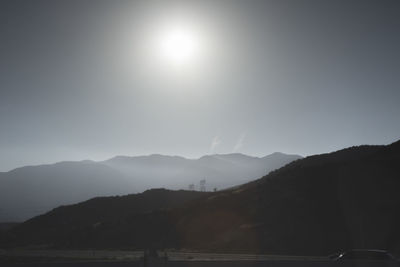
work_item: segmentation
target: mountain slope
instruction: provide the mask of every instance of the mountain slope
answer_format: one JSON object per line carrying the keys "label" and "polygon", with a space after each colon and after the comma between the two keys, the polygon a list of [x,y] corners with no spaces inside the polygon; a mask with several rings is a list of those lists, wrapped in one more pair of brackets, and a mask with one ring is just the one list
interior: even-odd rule
{"label": "mountain slope", "polygon": [[188,188],[188,184],[196,184],[196,189],[199,189],[198,184],[201,179],[207,179],[206,189],[211,190],[215,188],[220,189],[244,183],[258,178],[270,171],[299,158],[299,156],[282,154],[283,157],[270,156],[275,162],[265,161],[264,159],[238,154],[230,154],[226,155],[209,155],[209,162],[205,163],[203,158],[197,160],[193,160],[177,157],[158,155],[131,157],[120,156],[101,162],[84,161],[80,162],[63,162],[54,164],[19,168],[6,173],[0,173],[0,222],[21,221],[48,211],[60,205],[65,205],[75,203],[99,196],[120,195],[141,192],[148,189],[162,187],[172,189],[179,189]]}
{"label": "mountain slope", "polygon": [[[84,210],[85,203],[71,206],[68,213],[61,210],[54,221],[56,210],[17,226],[7,233],[14,238],[7,245],[44,245],[52,247],[85,248],[95,247],[108,248],[132,247],[137,248],[152,247],[169,247],[211,250],[244,250],[267,253],[313,255],[325,255],[342,250],[353,248],[378,248],[387,249],[398,254],[400,250],[400,214],[400,195],[398,191],[400,187],[400,141],[388,146],[368,146],[354,147],[328,154],[312,156],[292,163],[260,179],[232,189],[204,195],[169,210],[156,209],[151,212],[140,211],[130,214],[116,212],[105,220],[89,216],[84,224],[62,223],[70,218],[78,217]],[[101,204],[95,207],[104,213],[108,213],[105,205]]]}
{"label": "mountain slope", "polygon": [[134,186],[127,178],[117,171],[107,166],[89,161],[82,162],[65,162],[49,165],[22,167],[9,172],[0,174],[0,221],[20,221],[47,211],[60,205],[72,204],[95,196],[102,195],[127,194],[135,190]]}
{"label": "mountain slope", "polygon": [[[58,247],[72,246],[77,247],[102,247],[106,242],[113,247],[122,247],[131,246],[131,242],[138,239],[143,240],[148,233],[143,229],[154,226],[154,232],[158,232],[171,226],[166,216],[160,216],[157,221],[147,220],[147,218],[153,218],[154,211],[163,214],[168,210],[182,206],[189,201],[210,194],[206,192],[188,191],[173,191],[162,189],[152,189],[139,194],[134,194],[121,197],[102,197],[96,198],[74,205],[59,207],[44,215],[36,217],[25,222],[23,227],[15,229],[16,233],[30,243],[41,243],[45,240],[54,244]],[[136,227],[132,229],[128,228],[131,221],[135,221]],[[101,230],[104,235],[96,235],[95,232]],[[53,239],[62,240],[61,243],[53,243]],[[92,243],[97,243],[102,245],[98,246]],[[8,240],[8,245],[13,243]]]}
{"label": "mountain slope", "polygon": [[[217,195],[214,201],[198,206],[196,214],[182,215],[178,222],[184,224],[182,230],[187,246],[198,247],[210,246],[236,249],[244,248],[271,253],[300,254],[327,254],[348,248],[384,248],[392,250],[400,250],[400,234],[397,226],[400,224],[400,196],[398,192],[400,185],[400,146],[398,142],[388,146],[369,146],[355,147],[328,154],[314,156],[294,162],[276,171],[261,179],[243,186],[237,190]],[[215,221],[221,222],[216,227]]]}

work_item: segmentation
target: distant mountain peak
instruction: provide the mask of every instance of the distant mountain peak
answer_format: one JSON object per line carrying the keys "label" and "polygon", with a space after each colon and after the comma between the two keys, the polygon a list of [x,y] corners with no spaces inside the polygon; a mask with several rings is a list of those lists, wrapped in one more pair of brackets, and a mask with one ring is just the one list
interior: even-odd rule
{"label": "distant mountain peak", "polygon": [[126,160],[145,159],[166,159],[170,158],[175,159],[187,159],[185,158],[180,156],[172,155],[154,154],[151,154],[149,155],[130,156],[122,155],[118,155],[106,160],[105,161],[105,162],[110,161],[122,161]]}
{"label": "distant mountain peak", "polygon": [[240,153],[227,153],[225,154],[211,154],[205,155],[199,158],[199,159],[206,158],[228,158],[232,157],[251,158],[259,158],[257,157],[248,155]]}
{"label": "distant mountain peak", "polygon": [[[219,190],[239,185],[260,178],[275,169],[279,168],[296,159],[291,156],[279,155],[273,155],[266,159],[254,157],[239,153],[231,153],[229,154],[217,154],[204,156],[198,159],[187,159],[183,157],[158,154],[154,154],[142,156],[129,156],[119,155],[104,161],[66,161],[50,164],[31,167],[23,167],[7,173],[1,173],[0,182],[0,221],[12,220],[19,221],[48,210],[62,204],[69,204],[100,196],[117,195],[142,192],[151,188],[185,189],[189,188],[211,191],[215,188]],[[200,180],[206,180],[205,188],[199,185]]]}

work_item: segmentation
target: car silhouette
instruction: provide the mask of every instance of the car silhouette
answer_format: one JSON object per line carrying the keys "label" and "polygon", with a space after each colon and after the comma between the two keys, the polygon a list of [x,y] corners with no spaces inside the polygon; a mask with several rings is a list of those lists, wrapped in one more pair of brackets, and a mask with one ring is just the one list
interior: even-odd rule
{"label": "car silhouette", "polygon": [[390,253],[385,250],[373,249],[355,249],[333,255],[331,259],[337,262],[346,262],[346,266],[375,266],[390,267],[394,266],[399,267],[400,265],[397,259]]}

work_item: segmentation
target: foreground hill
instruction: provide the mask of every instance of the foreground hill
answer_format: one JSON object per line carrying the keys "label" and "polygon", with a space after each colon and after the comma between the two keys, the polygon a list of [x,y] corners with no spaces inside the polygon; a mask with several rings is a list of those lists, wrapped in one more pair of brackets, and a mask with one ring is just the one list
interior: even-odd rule
{"label": "foreground hill", "polygon": [[134,194],[121,197],[117,196],[113,197],[99,197],[75,205],[63,206],[59,207],[44,215],[39,216],[25,222],[23,227],[14,226],[11,231],[6,231],[0,232],[0,244],[7,246],[12,245],[15,241],[15,233],[23,238],[18,240],[17,243],[23,240],[21,244],[28,240],[29,244],[41,244],[45,240],[51,242],[52,239],[63,240],[60,244],[54,245],[63,247],[74,246],[86,248],[91,245],[92,239],[89,243],[85,241],[89,234],[92,238],[98,238],[90,233],[92,230],[101,229],[106,229],[96,242],[103,245],[109,242],[114,247],[118,246],[123,247],[129,245],[130,239],[136,239],[138,235],[145,234],[144,228],[156,227],[163,224],[163,218],[159,221],[142,221],[143,224],[135,229],[134,235],[125,231],[130,220],[136,220],[136,217],[146,218],[146,215],[151,215],[155,212],[163,212],[180,207],[190,201],[211,194],[206,192],[190,191],[174,191],[162,189],[152,189],[139,194]]}
{"label": "foreground hill", "polygon": [[76,203],[98,196],[122,195],[140,192],[152,188],[164,187],[171,189],[177,189],[188,188],[188,184],[196,184],[196,189],[199,189],[198,184],[201,179],[206,179],[206,188],[209,190],[226,188],[244,183],[258,178],[275,169],[283,166],[290,162],[299,158],[299,156],[276,153],[262,158],[252,157],[241,154],[213,155],[207,156],[194,160],[177,157],[158,155],[131,157],[119,156],[103,162],[84,161],[78,162],[61,162],[55,164],[23,167],[4,173],[0,173],[0,222],[21,221],[48,211],[58,206]]}
{"label": "foreground hill", "polygon": [[[88,202],[57,209],[19,225],[7,232],[7,240],[3,239],[3,246],[13,246],[36,245],[63,248],[124,248],[167,247],[212,250],[244,250],[276,254],[325,255],[342,250],[353,248],[376,248],[387,249],[398,254],[400,250],[400,193],[400,141],[387,146],[366,146],[354,147],[327,154],[312,156],[292,163],[258,180],[233,189],[203,195],[177,206],[160,208],[154,205],[152,212],[132,208],[133,212],[129,213],[124,212],[125,208],[115,208],[109,217],[112,199],[104,199],[102,203],[87,209]],[[89,215],[80,221],[82,214],[90,214],[89,210],[102,216]],[[177,192],[167,191],[167,194],[181,194]],[[119,198],[126,201],[129,196]]]}

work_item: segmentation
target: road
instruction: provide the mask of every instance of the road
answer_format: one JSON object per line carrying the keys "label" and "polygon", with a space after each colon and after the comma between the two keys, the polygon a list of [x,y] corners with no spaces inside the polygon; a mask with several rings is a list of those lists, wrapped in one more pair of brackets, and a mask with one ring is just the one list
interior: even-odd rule
{"label": "road", "polygon": [[[285,261],[280,261],[204,261],[171,261],[166,263],[148,264],[147,267],[325,267],[323,266],[332,267],[338,266],[347,267],[397,267],[400,265],[390,264],[385,265],[380,262],[375,262],[353,263],[349,262],[345,263],[338,263],[326,261]],[[1,267],[17,267],[15,266],[24,267],[129,267],[144,267],[143,261],[134,261],[130,262],[126,261],[122,262],[115,262],[81,262],[59,263],[26,263],[12,264],[2,263]]]}
{"label": "road", "polygon": [[[25,251],[9,251],[0,253],[0,266],[3,267],[106,267],[123,267],[127,266],[134,267],[325,267],[399,267],[400,265],[396,262],[387,263],[380,261],[375,262],[371,261],[363,262],[335,262],[323,257],[297,256],[265,255],[237,254],[218,254],[204,253],[182,252],[158,252],[159,257],[147,257],[144,261],[143,256],[143,251],[71,251],[39,250]],[[163,257],[168,255],[168,261]]]}

